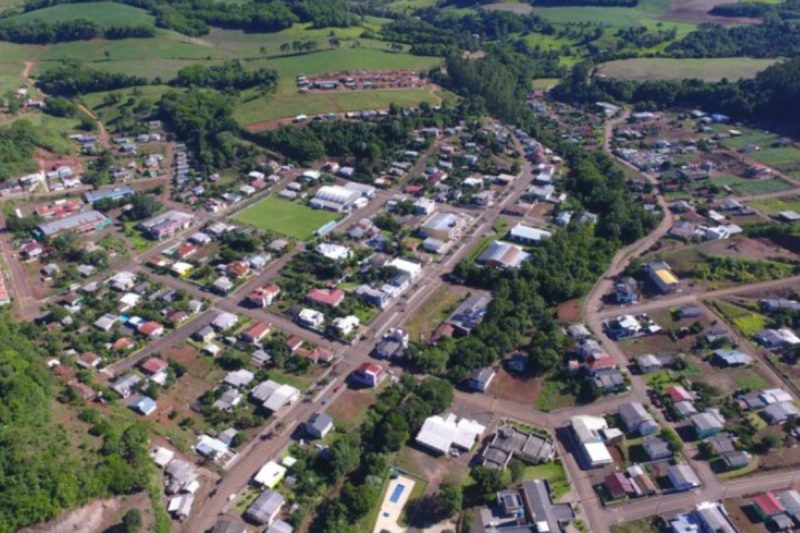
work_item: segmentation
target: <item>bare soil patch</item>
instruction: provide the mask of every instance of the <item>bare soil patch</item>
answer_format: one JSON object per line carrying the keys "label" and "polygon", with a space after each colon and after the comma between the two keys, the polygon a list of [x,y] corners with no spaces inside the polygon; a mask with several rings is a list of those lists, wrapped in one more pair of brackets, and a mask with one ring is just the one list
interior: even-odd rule
{"label": "bare soil patch", "polygon": [[712,15],[709,13],[713,7],[737,2],[739,0],[673,0],[670,8],[661,18],[661,20],[677,22],[696,23],[696,24],[707,23],[714,23],[725,25],[758,24],[762,22],[761,19],[744,17],[721,17]]}
{"label": "bare soil patch", "polygon": [[709,254],[731,257],[765,260],[773,259],[784,260],[796,260],[797,256],[789,250],[768,239],[760,238],[756,239],[744,237],[740,238],[710,242],[702,246],[702,251]]}
{"label": "bare soil patch", "polygon": [[118,523],[122,516],[128,509],[137,508],[142,512],[143,531],[149,530],[153,520],[150,503],[145,492],[129,496],[97,500],[76,509],[66,512],[59,517],[51,521],[21,530],[22,533],[99,533],[107,530]]}
{"label": "bare soil patch", "polygon": [[40,169],[41,170],[48,171],[58,166],[66,165],[72,167],[78,175],[83,172],[83,167],[81,159],[79,157],[62,155],[39,149],[36,151],[35,158]]}
{"label": "bare soil patch", "polygon": [[563,303],[557,306],[556,312],[559,320],[567,322],[581,322],[581,304],[579,300],[575,299]]}
{"label": "bare soil patch", "polygon": [[327,409],[327,413],[333,418],[335,426],[342,428],[354,427],[366,412],[369,407],[374,403],[375,399],[373,395],[358,391],[348,389],[343,391],[333,404]]}
{"label": "bare soil patch", "polygon": [[513,375],[503,368],[501,368],[486,393],[495,397],[512,401],[520,404],[534,406],[538,397],[542,386],[541,379],[531,377],[527,378]]}

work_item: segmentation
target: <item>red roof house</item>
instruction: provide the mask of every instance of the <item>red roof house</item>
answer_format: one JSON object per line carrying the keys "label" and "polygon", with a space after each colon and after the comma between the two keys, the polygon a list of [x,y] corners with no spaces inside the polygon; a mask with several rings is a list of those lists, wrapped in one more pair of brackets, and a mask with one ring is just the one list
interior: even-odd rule
{"label": "red roof house", "polygon": [[756,511],[762,518],[766,520],[785,511],[785,509],[781,501],[771,492],[767,492],[753,498],[753,505]]}
{"label": "red roof house", "polygon": [[614,472],[607,476],[604,481],[604,484],[608,492],[612,499],[616,499],[624,497],[629,494],[632,494],[634,491],[633,487],[629,479],[622,472]]}
{"label": "red roof house", "polygon": [[151,375],[153,375],[163,371],[168,367],[168,363],[160,358],[152,357],[143,363],[141,367],[143,371]]}
{"label": "red roof house", "polygon": [[270,324],[263,322],[258,322],[252,326],[242,333],[242,339],[246,342],[253,344],[259,341],[269,332],[271,328]]}
{"label": "red roof house", "polygon": [[679,385],[670,387],[666,391],[666,393],[675,403],[683,401],[694,401],[694,395],[685,389],[685,387]]}
{"label": "red roof house", "polygon": [[280,292],[280,288],[277,284],[272,284],[261,288],[258,288],[251,292],[247,299],[248,303],[254,306],[263,308],[271,305]]}
{"label": "red roof house", "polygon": [[157,322],[153,321],[148,321],[140,325],[137,330],[139,333],[149,338],[152,338],[160,336],[163,334],[164,330],[163,326]]}
{"label": "red roof house", "polygon": [[313,302],[334,307],[338,307],[345,297],[345,293],[339,289],[322,289],[314,288],[307,295],[308,299]]}

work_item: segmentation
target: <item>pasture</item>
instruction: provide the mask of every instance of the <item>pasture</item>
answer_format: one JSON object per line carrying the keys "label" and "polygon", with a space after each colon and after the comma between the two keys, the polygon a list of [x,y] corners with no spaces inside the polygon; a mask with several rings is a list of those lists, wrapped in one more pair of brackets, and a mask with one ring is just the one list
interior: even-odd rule
{"label": "pasture", "polygon": [[235,214],[231,218],[236,221],[253,226],[259,229],[272,232],[300,240],[309,240],[317,229],[329,222],[338,219],[340,215],[329,211],[316,210],[304,205],[286,200],[273,196],[268,197]]}
{"label": "pasture", "polygon": [[724,177],[713,178],[708,182],[719,187],[729,187],[739,194],[758,194],[774,192],[785,190],[791,187],[788,183],[777,179],[755,180],[747,179],[734,176],[726,176]]}
{"label": "pasture", "polygon": [[773,198],[757,200],[750,202],[750,205],[754,208],[768,215],[773,215],[783,211],[791,211],[800,212],[800,197],[777,198]]}
{"label": "pasture", "polygon": [[154,24],[154,18],[144,10],[115,2],[96,2],[91,4],[81,4],[77,6],[73,4],[59,4],[13,16],[6,20],[14,22],[42,22],[47,23],[62,22],[79,18],[91,21],[102,27]]}
{"label": "pasture", "polygon": [[758,73],[774,63],[775,59],[735,58],[724,58],[702,59],[687,58],[683,59],[663,58],[633,58],[622,60],[613,61],[600,65],[599,72],[604,75],[615,78],[638,80],[654,80],[699,79],[710,82],[719,81],[724,78],[731,80],[753,78]]}

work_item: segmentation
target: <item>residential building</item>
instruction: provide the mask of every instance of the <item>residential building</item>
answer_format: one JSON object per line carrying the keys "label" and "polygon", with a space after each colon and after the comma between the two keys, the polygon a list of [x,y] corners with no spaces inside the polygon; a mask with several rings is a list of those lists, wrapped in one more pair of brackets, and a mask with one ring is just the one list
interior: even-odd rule
{"label": "residential building", "polygon": [[615,284],[615,290],[614,297],[617,304],[630,304],[637,303],[639,298],[639,291],[637,281],[632,277],[628,276],[620,277]]}
{"label": "residential building", "polygon": [[386,376],[384,369],[378,364],[371,362],[362,363],[351,375],[349,379],[354,383],[363,385],[367,387],[377,387]]}
{"label": "residential building", "polygon": [[261,526],[271,524],[277,517],[285,503],[285,498],[279,493],[266,488],[245,511],[244,517],[251,522]]}
{"label": "residential building", "polygon": [[436,239],[445,242],[452,240],[458,239],[461,235],[465,226],[465,222],[464,218],[456,214],[443,212],[439,212],[432,215],[419,229],[420,234],[424,237]]}
{"label": "residential building", "polygon": [[608,425],[605,419],[601,417],[579,415],[571,418],[570,424],[575,439],[575,443],[578,449],[578,454],[585,467],[590,468],[594,468],[611,464],[613,460],[607,448],[602,435],[603,431],[608,430]]}
{"label": "residential building", "polygon": [[94,204],[102,200],[118,201],[134,195],[133,189],[126,185],[122,185],[120,186],[115,186],[102,188],[84,193],[83,197],[86,202],[90,204]]}
{"label": "residential building", "polygon": [[662,261],[649,263],[645,267],[645,272],[658,291],[664,294],[675,291],[679,288],[680,282],[677,277],[673,274],[670,266],[666,263]]}
{"label": "residential building", "polygon": [[708,437],[718,434],[724,427],[725,421],[723,417],[717,409],[709,409],[703,412],[692,415],[690,419],[697,437],[702,439]]}
{"label": "residential building", "polygon": [[660,437],[649,436],[642,440],[642,446],[648,458],[652,461],[667,459],[672,457],[673,453],[668,442]]}
{"label": "residential building", "polygon": [[316,412],[305,422],[304,427],[305,434],[312,438],[319,439],[323,438],[334,428],[333,420],[330,416],[323,412]]}
{"label": "residential building", "polygon": [[465,335],[470,334],[472,330],[480,324],[487,311],[489,305],[492,299],[490,295],[480,294],[475,295],[471,295],[460,304],[447,319],[446,322],[454,326],[457,332]]}
{"label": "residential building", "polygon": [[305,308],[300,310],[296,317],[298,323],[306,327],[314,329],[319,329],[324,323],[325,319],[324,314],[314,309]]}
{"label": "residential building", "polygon": [[629,402],[621,405],[618,414],[623,425],[628,432],[640,436],[645,436],[656,432],[660,428],[653,417],[640,402]]}
{"label": "residential building", "polygon": [[484,367],[473,370],[467,381],[467,386],[473,390],[480,392],[486,392],[487,389],[496,375],[495,370],[490,367]]}
{"label": "residential building", "polygon": [[515,457],[524,461],[535,464],[549,461],[554,457],[555,449],[553,441],[548,437],[534,433],[524,433],[513,426],[507,425],[498,428],[491,441],[484,449],[481,454],[481,464],[489,468],[504,469],[510,460]]}
{"label": "residential building", "polygon": [[769,405],[760,412],[760,414],[765,421],[772,425],[781,424],[790,420],[800,417],[800,412],[796,406],[791,402],[787,401]]}
{"label": "residential building", "polygon": [[548,481],[543,479],[536,479],[523,482],[518,490],[505,490],[497,493],[497,504],[490,507],[480,508],[479,513],[482,530],[487,532],[504,531],[511,533],[518,533],[535,531],[553,533],[560,533],[566,530],[567,525],[574,520],[575,516],[570,504],[554,504],[552,498],[552,492]]}
{"label": "residential building", "polygon": [[273,489],[284,479],[287,469],[274,461],[269,461],[261,467],[258,472],[254,475],[253,480],[255,484],[269,489]]}
{"label": "residential building", "polygon": [[713,353],[713,361],[721,366],[731,367],[750,365],[753,361],[752,357],[739,350],[716,349]]}
{"label": "residential building", "polygon": [[310,290],[306,296],[307,299],[315,303],[332,307],[337,308],[345,298],[345,294],[342,290],[334,288],[315,288]]}
{"label": "residential building", "polygon": [[702,484],[698,477],[688,464],[677,464],[675,465],[671,465],[667,470],[667,475],[673,487],[677,491],[687,491],[701,486]]}

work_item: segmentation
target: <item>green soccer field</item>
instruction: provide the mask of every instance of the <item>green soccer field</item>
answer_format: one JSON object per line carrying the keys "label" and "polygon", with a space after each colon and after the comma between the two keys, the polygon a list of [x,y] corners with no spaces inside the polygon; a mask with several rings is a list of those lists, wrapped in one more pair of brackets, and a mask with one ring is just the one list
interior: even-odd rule
{"label": "green soccer field", "polygon": [[316,230],[331,221],[339,219],[340,215],[329,211],[316,210],[309,207],[273,196],[270,196],[237,213],[230,218],[236,221],[250,225],[259,229],[276,233],[300,240],[307,240],[311,238]]}

